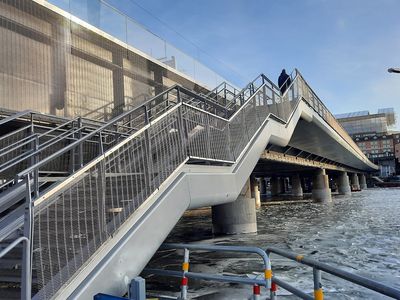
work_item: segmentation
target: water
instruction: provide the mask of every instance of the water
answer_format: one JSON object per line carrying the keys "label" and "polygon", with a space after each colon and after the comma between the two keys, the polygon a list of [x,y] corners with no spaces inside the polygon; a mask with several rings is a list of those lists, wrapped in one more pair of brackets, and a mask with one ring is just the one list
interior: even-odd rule
{"label": "water", "polygon": [[[188,214],[182,218],[168,238],[166,242],[199,242],[209,244],[249,245],[262,247],[275,246],[294,251],[354,273],[400,288],[400,189],[369,189],[347,197],[336,196],[330,204],[305,203],[276,205],[265,205],[257,213],[258,233],[218,237],[213,237],[209,209],[196,214]],[[192,253],[190,269],[194,272],[225,273],[247,274],[249,276],[259,275],[262,270],[262,261],[256,256],[242,255],[238,254]],[[248,286],[191,280],[189,284],[191,296],[204,296],[199,299],[248,299],[252,288]],[[307,292],[312,293],[312,269],[273,255],[271,259],[274,275]],[[390,299],[323,273],[322,280],[326,299]],[[169,251],[156,254],[151,263],[150,267],[180,269],[183,254]],[[173,292],[179,291],[179,282],[175,279],[157,278],[158,281],[148,280],[148,287]],[[278,294],[281,299],[296,299],[280,288]]]}

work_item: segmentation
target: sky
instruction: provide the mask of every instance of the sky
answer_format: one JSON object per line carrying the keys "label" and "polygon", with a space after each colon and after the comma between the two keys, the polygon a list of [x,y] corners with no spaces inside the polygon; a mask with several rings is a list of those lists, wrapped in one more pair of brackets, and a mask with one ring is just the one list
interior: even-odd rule
{"label": "sky", "polygon": [[150,30],[190,54],[196,51],[194,45],[218,61],[213,67],[214,60],[205,61],[213,68],[220,70],[222,65],[230,68],[223,71],[225,77],[238,76],[245,82],[255,78],[258,74],[263,73],[276,82],[282,68],[288,71],[298,68],[317,94],[334,114],[355,111],[368,110],[373,114],[378,108],[393,107],[400,117],[400,74],[387,73],[388,67],[400,67],[400,0],[282,0],[278,1],[266,0],[204,0],[200,1],[180,0],[106,0],[114,6],[137,20]]}

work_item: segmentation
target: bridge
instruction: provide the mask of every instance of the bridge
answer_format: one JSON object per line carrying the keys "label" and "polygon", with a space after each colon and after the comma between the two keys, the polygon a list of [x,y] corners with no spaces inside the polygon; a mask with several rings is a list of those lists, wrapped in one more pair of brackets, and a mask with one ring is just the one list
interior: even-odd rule
{"label": "bridge", "polygon": [[[308,177],[313,200],[319,202],[332,201],[330,176],[335,178],[338,192],[344,195],[366,187],[365,174],[376,169],[335,119],[298,70],[292,72],[290,85],[283,95],[271,80],[262,73],[240,90],[225,82],[212,89],[202,86],[181,72],[109,36],[46,2],[25,0],[22,5],[6,1],[0,3],[1,22],[0,36],[9,42],[0,58],[7,67],[1,75],[5,93],[0,99],[2,105],[0,125],[0,163],[1,185],[0,202],[1,282],[6,282],[0,296],[10,299],[14,292],[23,299],[90,299],[99,292],[121,295],[127,293],[127,282],[139,274],[186,210],[212,205],[214,232],[220,233],[256,232],[256,194],[265,192],[266,178],[270,178],[271,189],[278,195],[290,176],[291,190],[295,196],[302,196],[302,178]],[[41,82],[36,82],[29,68],[43,71]],[[132,87],[138,87],[140,96],[132,94]],[[139,66],[149,66],[145,75]],[[15,65],[6,65],[4,60],[15,61]],[[23,102],[14,103],[17,95]],[[152,91],[142,97],[143,90]],[[132,68],[132,64],[139,61],[138,67]],[[41,62],[49,62],[46,68]]]}

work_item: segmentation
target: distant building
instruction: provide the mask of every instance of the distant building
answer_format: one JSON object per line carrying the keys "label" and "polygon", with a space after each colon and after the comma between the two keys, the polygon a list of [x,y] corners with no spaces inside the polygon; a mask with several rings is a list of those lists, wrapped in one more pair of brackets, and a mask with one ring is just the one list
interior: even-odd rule
{"label": "distant building", "polygon": [[400,133],[391,130],[396,123],[396,116],[393,108],[378,109],[378,113],[372,114],[368,111],[363,111],[341,114],[335,116],[341,124],[369,159],[380,166],[380,176],[385,177],[395,174],[400,171]]}

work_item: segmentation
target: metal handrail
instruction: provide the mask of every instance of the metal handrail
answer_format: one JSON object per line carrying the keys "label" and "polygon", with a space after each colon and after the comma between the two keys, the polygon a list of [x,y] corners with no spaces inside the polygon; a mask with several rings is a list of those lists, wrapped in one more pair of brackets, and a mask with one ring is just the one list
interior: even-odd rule
{"label": "metal handrail", "polygon": [[[278,286],[303,299],[310,300],[314,299],[319,300],[323,300],[323,292],[321,282],[321,271],[323,271],[376,292],[396,299],[400,299],[400,290],[394,288],[381,283],[340,269],[317,261],[292,252],[273,247],[268,247],[265,251],[257,247],[222,245],[192,244],[180,244],[174,243],[170,244],[166,243],[161,246],[158,250],[171,250],[184,249],[184,261],[182,264],[182,271],[160,269],[154,268],[144,268],[143,273],[147,275],[151,274],[156,275],[182,278],[182,282],[186,284],[183,288],[181,283],[181,299],[187,299],[187,286],[188,281],[183,279],[188,278],[203,280],[209,280],[219,282],[236,283],[248,285],[252,285],[265,286],[270,292],[270,299],[277,299],[276,292]],[[241,276],[190,272],[189,269],[189,250],[198,250],[216,252],[252,253],[260,255],[263,258],[265,270],[263,279],[240,277]],[[290,284],[272,275],[271,264],[270,260],[271,252],[302,264],[313,268],[314,288],[314,297],[313,297]]]}
{"label": "metal handrail", "polygon": [[[319,271],[323,271],[330,274],[345,280],[387,296],[397,299],[400,299],[400,290],[384,284],[340,269],[324,263],[322,263],[313,259],[304,257],[303,255],[273,247],[269,247],[265,250],[270,257],[271,252],[272,253],[276,254],[297,262],[300,264],[306,265],[313,268],[320,281],[320,276]],[[316,287],[320,288],[318,285],[314,287],[315,290]]]}
{"label": "metal handrail", "polygon": [[[144,273],[166,276],[178,277],[182,278],[181,289],[181,299],[187,299],[188,282],[187,278],[190,278],[204,280],[211,280],[219,282],[224,282],[245,284],[255,286],[263,286],[270,290],[271,288],[272,277],[271,264],[269,258],[265,250],[257,247],[245,246],[214,245],[200,244],[188,244],[166,243],[160,247],[160,250],[171,250],[184,249],[184,260],[182,264],[182,271],[166,270],[150,268],[144,269]],[[255,278],[251,278],[229,275],[210,274],[189,272],[190,250],[200,250],[214,252],[229,252],[255,254],[258,255],[262,258],[264,267],[262,279]]]}
{"label": "metal handrail", "polygon": [[36,169],[38,169],[57,157],[75,148],[85,141],[97,135],[107,129],[107,128],[116,124],[131,114],[142,109],[151,110],[146,107],[152,104],[153,101],[167,94],[172,91],[178,91],[183,92],[188,95],[202,100],[206,103],[214,106],[223,110],[224,107],[205,98],[179,85],[175,85],[170,88],[159,94],[151,98],[145,102],[126,112],[116,117],[97,129],[91,132],[80,139],[61,149],[37,163],[24,170],[16,175],[18,178],[22,178]]}

